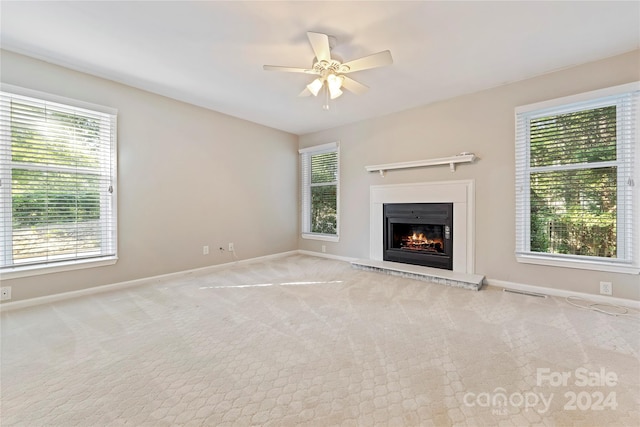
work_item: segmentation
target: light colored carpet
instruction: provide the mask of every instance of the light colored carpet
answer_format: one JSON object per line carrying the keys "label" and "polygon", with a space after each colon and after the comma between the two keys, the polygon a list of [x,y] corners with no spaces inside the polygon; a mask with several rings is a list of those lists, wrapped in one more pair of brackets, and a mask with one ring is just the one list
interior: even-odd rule
{"label": "light colored carpet", "polygon": [[[234,266],[208,274],[186,276],[182,278],[1,314],[1,425],[99,426],[104,425],[241,425],[395,425],[420,426],[475,425],[577,425],[640,425],[640,322],[638,317],[615,317],[575,308],[558,298],[545,299],[504,293],[492,287],[477,292],[353,269],[345,262],[299,255]],[[565,382],[549,382],[568,375]]]}

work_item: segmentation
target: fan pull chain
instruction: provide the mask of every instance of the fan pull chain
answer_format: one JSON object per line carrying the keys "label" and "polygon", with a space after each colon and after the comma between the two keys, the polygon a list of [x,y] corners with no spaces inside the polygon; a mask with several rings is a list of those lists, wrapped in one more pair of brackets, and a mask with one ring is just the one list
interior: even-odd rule
{"label": "fan pull chain", "polygon": [[322,107],[323,109],[327,111],[330,109],[329,102],[330,97],[329,96],[329,90],[325,81],[324,85],[325,101]]}

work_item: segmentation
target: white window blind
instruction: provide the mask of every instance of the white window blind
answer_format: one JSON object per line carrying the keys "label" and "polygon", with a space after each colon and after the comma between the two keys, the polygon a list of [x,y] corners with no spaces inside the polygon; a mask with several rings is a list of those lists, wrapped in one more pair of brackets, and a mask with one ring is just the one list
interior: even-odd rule
{"label": "white window blind", "polygon": [[116,257],[116,113],[101,106],[102,111],[86,108],[84,104],[66,99],[63,103],[50,101],[44,93],[38,97],[22,95],[27,90],[14,89],[0,92],[0,165],[0,211],[1,217],[0,238],[0,271],[5,273]]}
{"label": "white window blind", "polygon": [[522,262],[535,262],[545,259],[571,266],[624,272],[624,267],[638,267],[638,212],[634,202],[637,197],[635,159],[638,140],[638,95],[637,84],[620,88],[604,91],[518,108],[516,112],[516,256]]}
{"label": "white window blind", "polygon": [[339,148],[337,143],[331,143],[300,150],[301,159],[302,215],[302,229],[303,237],[337,241],[339,226]]}

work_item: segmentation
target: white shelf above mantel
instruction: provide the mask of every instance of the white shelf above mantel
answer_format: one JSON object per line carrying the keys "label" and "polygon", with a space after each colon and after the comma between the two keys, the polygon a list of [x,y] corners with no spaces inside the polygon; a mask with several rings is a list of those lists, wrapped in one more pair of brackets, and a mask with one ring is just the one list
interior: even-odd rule
{"label": "white shelf above mantel", "polygon": [[438,165],[449,164],[451,172],[455,172],[456,164],[461,163],[469,163],[474,161],[477,157],[472,153],[463,153],[459,155],[448,157],[413,161],[394,163],[375,165],[365,166],[365,169],[369,172],[379,172],[382,177],[384,177],[387,170],[402,169],[433,166]]}

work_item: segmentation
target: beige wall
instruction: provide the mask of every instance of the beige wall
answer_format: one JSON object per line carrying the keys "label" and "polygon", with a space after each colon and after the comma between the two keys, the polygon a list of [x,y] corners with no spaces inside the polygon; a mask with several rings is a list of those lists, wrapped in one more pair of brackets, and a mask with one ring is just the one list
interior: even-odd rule
{"label": "beige wall", "polygon": [[[239,260],[294,250],[297,246],[297,136],[245,121],[9,52],[2,51],[1,72],[2,82],[38,90],[118,109],[118,170],[119,261],[112,266],[2,281],[4,286],[12,286],[12,301],[126,281],[233,261],[230,252],[221,253],[218,248],[233,241]],[[210,245],[210,255],[202,256],[202,245]]]}
{"label": "beige wall", "polygon": [[[298,239],[299,249],[320,252],[321,246],[326,245],[328,254],[368,259],[369,247],[369,189],[371,185],[474,179],[476,184],[476,272],[490,279],[589,293],[599,293],[599,281],[612,281],[615,297],[640,299],[640,276],[521,264],[516,262],[514,254],[515,241],[514,129],[514,107],[640,80],[640,50],[630,53],[534,78],[379,118],[300,137],[300,148],[339,140],[341,145],[341,235],[339,243]],[[368,165],[452,156],[463,151],[473,152],[480,158],[475,164],[461,165],[453,175],[446,166],[407,170],[389,171],[386,178],[363,170]]]}

